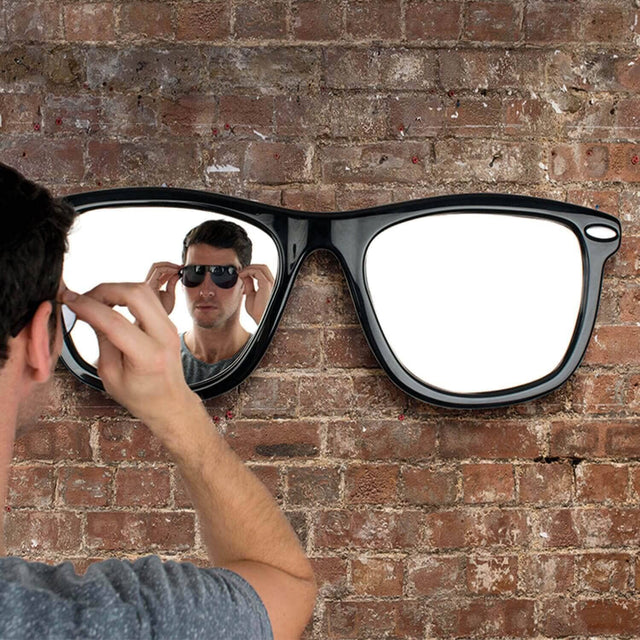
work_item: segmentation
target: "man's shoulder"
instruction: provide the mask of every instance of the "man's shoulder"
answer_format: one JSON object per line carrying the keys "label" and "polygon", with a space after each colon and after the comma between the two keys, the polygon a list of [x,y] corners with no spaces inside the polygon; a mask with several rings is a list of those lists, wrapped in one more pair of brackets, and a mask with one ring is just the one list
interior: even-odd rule
{"label": "man's shoulder", "polygon": [[[222,568],[199,568],[188,562],[161,561],[157,556],[148,556],[134,561],[111,559],[92,564],[83,575],[78,575],[69,562],[54,566],[12,558],[0,559],[0,637],[65,637],[69,635],[93,637],[114,637],[107,629],[119,629],[119,637],[170,636],[177,633],[182,637],[197,637],[207,629],[217,629],[218,637],[233,638],[272,638],[268,617],[263,604],[251,586],[238,574]],[[243,621],[238,630],[238,617]]]}

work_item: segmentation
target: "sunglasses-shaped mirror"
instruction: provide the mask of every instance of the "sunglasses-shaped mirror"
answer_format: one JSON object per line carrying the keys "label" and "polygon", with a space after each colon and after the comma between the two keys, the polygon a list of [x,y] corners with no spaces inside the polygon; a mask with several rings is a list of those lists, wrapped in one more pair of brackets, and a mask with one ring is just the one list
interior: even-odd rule
{"label": "sunglasses-shaped mirror", "polygon": [[[379,362],[398,386],[419,399],[450,407],[490,407],[524,401],[547,393],[564,382],[580,363],[595,322],[605,260],[619,248],[621,235],[618,220],[602,212],[554,201],[518,196],[480,194],[431,198],[353,212],[327,214],[298,212],[200,191],[145,188],[94,192],[68,197],[80,214],[72,234],[63,277],[70,288],[83,291],[103,281],[146,281],[153,287],[181,335],[185,378],[205,398],[227,391],[247,377],[262,357],[272,337],[301,263],[310,252],[322,248],[334,253],[342,265],[365,335]],[[99,355],[93,330],[79,322],[65,339],[63,361],[76,376],[93,387],[102,388],[94,365]]]}

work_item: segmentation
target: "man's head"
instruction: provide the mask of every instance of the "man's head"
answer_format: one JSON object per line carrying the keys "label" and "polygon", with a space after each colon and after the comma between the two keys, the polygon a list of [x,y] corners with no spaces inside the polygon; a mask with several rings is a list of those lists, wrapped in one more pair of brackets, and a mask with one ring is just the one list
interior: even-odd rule
{"label": "man's head", "polygon": [[[193,229],[184,238],[182,260],[185,265],[208,265],[233,266],[239,271],[251,263],[252,251],[252,243],[244,229],[238,225],[224,220],[208,220]],[[196,325],[205,329],[229,330],[238,326],[244,291],[244,282],[240,279],[230,288],[216,286],[206,272],[204,279],[199,285],[185,288],[185,292],[188,310]]]}
{"label": "man's head", "polygon": [[223,220],[208,220],[189,231],[184,240],[183,245],[182,260],[185,264],[189,247],[196,244],[204,244],[221,249],[233,249],[242,268],[251,264],[252,252],[252,243],[244,229],[235,223]]}
{"label": "man's head", "polygon": [[[63,258],[67,245],[67,235],[75,215],[73,208],[61,201],[53,198],[47,190],[26,179],[15,170],[0,163],[0,218],[3,227],[0,236],[0,369],[9,357],[9,339],[17,336],[28,323],[42,301],[55,300],[61,281]],[[52,339],[56,326],[58,313],[52,313],[50,326]]]}

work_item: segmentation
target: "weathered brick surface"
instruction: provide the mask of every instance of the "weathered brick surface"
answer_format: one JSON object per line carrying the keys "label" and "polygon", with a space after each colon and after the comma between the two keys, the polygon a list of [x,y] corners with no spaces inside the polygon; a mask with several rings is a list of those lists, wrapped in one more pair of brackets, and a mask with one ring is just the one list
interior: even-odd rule
{"label": "weathered brick surface", "polygon": [[[440,194],[491,191],[528,194],[583,204],[620,216],[624,234],[620,252],[607,264],[597,326],[580,369],[563,388],[525,405],[482,411],[442,410],[406,396],[381,371],[366,342],[337,261],[324,251],[304,263],[274,340],[256,371],[235,390],[205,403],[216,427],[276,497],[311,555],[320,587],[319,603],[304,640],[344,639],[636,637],[640,623],[640,438],[640,207],[639,8],[628,0],[521,0],[325,0],[98,1],[2,0],[0,8],[0,158],[62,194],[105,187],[165,184],[220,192],[296,209],[327,211],[363,208]],[[103,394],[86,388],[58,367],[54,395],[40,427],[17,439],[5,514],[7,552],[53,563],[69,557],[80,570],[109,555],[139,556],[151,552],[206,563],[191,502],[175,466],[150,431]]]}

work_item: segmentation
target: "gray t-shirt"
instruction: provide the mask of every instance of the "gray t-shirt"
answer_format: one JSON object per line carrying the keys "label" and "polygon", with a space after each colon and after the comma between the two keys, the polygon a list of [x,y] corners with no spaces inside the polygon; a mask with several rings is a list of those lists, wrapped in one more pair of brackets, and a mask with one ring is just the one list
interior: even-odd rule
{"label": "gray t-shirt", "polygon": [[241,640],[273,640],[269,618],[263,603],[252,587],[239,575],[229,570],[217,568],[200,569],[189,563],[163,562],[156,556],[149,556],[132,562],[112,559],[91,565],[83,576],[77,575],[69,562],[52,566],[11,557],[0,559],[0,636],[1,640],[28,639],[149,639],[186,640],[190,639]]}
{"label": "gray t-shirt", "polygon": [[230,358],[221,360],[212,364],[207,363],[196,358],[189,350],[184,340],[184,333],[180,335],[181,347],[181,357],[184,375],[188,384],[194,384],[213,377],[220,373],[229,365],[242,353],[243,349],[239,351]]}

